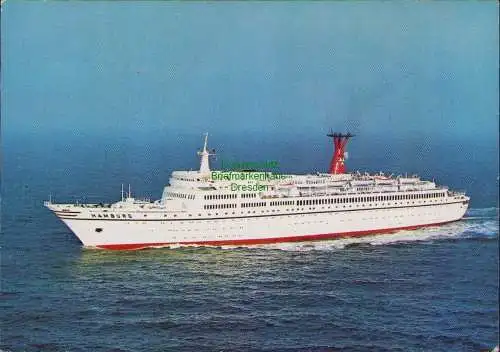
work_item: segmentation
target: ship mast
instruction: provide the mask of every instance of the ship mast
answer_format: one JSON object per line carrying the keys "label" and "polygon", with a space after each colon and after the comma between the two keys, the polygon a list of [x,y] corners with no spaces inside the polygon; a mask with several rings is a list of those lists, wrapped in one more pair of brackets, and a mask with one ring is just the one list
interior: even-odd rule
{"label": "ship mast", "polygon": [[210,173],[209,158],[209,156],[214,155],[215,155],[215,150],[212,150],[212,152],[207,151],[208,131],[205,135],[203,150],[202,151],[198,151],[198,155],[201,156],[199,173]]}

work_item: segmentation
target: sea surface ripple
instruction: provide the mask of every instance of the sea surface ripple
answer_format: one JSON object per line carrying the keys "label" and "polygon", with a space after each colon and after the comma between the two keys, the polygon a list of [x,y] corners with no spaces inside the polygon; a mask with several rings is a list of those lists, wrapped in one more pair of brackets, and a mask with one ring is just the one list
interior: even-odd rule
{"label": "sea surface ripple", "polygon": [[[465,220],[444,226],[357,239],[228,248],[186,247],[117,252],[83,249],[69,231],[55,221],[42,229],[34,218],[14,219],[24,221],[22,228],[13,225],[14,218],[4,221],[2,252],[2,328],[0,348],[5,351],[377,351],[477,351],[495,347],[498,341],[498,208],[470,209]],[[26,245],[26,232],[32,238],[30,245]]]}

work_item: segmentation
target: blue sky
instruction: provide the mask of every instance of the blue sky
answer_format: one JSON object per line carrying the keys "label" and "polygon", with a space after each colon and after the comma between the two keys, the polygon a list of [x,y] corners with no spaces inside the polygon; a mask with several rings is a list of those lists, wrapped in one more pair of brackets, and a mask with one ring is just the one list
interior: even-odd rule
{"label": "blue sky", "polygon": [[173,133],[231,133],[251,136],[259,133],[322,134],[330,128],[375,136],[386,134],[445,138],[498,140],[498,11],[496,2],[252,2],[105,2],[35,2],[7,1],[2,8],[2,128],[4,135],[52,136],[117,134],[166,135]]}

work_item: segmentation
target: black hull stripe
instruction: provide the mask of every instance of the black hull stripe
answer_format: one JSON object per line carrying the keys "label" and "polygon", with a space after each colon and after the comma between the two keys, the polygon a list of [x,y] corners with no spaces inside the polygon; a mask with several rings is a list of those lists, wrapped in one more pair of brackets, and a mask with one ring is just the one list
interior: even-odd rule
{"label": "black hull stripe", "polygon": [[271,214],[247,216],[243,216],[204,218],[195,218],[197,217],[174,219],[169,218],[159,219],[135,219],[137,218],[129,219],[93,218],[79,218],[67,217],[67,218],[60,216],[59,219],[64,219],[94,221],[128,221],[126,222],[135,221],[145,222],[160,221],[164,222],[171,221],[183,221],[218,220],[231,219],[254,218],[269,217],[286,216],[305,215],[316,214],[335,213],[350,212],[363,211],[378,210],[397,209],[416,208],[432,206],[438,206],[462,203],[466,201],[458,201],[456,202],[446,203],[430,204],[405,206],[378,208],[351,209],[333,210],[328,211],[292,213],[278,214]]}

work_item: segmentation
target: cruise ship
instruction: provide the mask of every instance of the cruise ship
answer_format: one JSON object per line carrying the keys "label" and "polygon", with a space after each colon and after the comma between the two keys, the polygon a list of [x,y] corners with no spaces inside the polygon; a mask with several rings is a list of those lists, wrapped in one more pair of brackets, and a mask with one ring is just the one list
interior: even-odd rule
{"label": "cruise ship", "polygon": [[327,172],[301,175],[279,174],[274,170],[210,170],[210,159],[214,152],[208,149],[206,133],[203,147],[198,153],[200,160],[199,171],[174,171],[159,200],[153,201],[137,199],[122,189],[121,200],[111,204],[57,204],[50,200],[43,203],[77,236],[85,247],[115,250],[130,250],[154,247],[185,246],[233,246],[334,239],[392,233],[401,230],[410,230],[426,226],[435,226],[459,220],[464,216],[469,204],[469,197],[428,180],[423,180],[417,176],[376,174],[346,172],[345,163],[347,154],[345,150],[351,134],[328,133],[333,142],[333,155]]}

